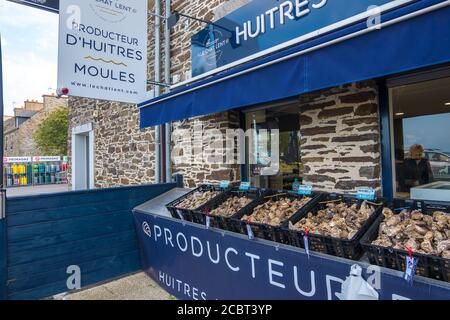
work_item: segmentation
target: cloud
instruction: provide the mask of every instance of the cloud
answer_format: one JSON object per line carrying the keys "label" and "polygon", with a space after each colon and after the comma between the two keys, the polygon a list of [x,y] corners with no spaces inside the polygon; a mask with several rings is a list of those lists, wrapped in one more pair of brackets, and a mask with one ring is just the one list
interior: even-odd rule
{"label": "cloud", "polygon": [[2,25],[6,27],[17,27],[34,29],[47,29],[47,26],[55,19],[50,19],[58,16],[55,14],[23,5],[4,0],[0,0],[0,20]]}
{"label": "cloud", "polygon": [[19,108],[26,99],[41,100],[42,95],[49,93],[48,88],[56,88],[57,79],[58,23],[58,15],[4,0],[0,0],[0,31],[2,35],[3,71],[5,114],[13,115],[13,101]]}
{"label": "cloud", "polygon": [[[32,99],[41,100],[42,95],[49,92],[48,88],[55,88],[57,79],[57,68],[56,64],[41,57],[31,52],[27,52],[21,57],[6,58],[4,61],[4,84],[5,100],[11,103],[5,105],[9,114],[13,113],[12,107],[12,102],[17,102],[16,107],[20,107],[25,99]],[[25,64],[23,59],[27,62]]]}

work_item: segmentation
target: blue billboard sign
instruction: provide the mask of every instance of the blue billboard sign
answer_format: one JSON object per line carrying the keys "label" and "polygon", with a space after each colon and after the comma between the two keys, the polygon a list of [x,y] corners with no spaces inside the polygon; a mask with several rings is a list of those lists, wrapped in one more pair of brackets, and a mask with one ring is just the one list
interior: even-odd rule
{"label": "blue billboard sign", "polygon": [[144,269],[161,287],[179,299],[188,300],[280,300],[336,300],[344,298],[349,282],[345,280],[353,269],[359,268],[362,278],[372,286],[372,290],[363,290],[365,295],[371,295],[375,299],[385,300],[428,299],[450,299],[450,287],[448,283],[417,277],[411,284],[404,280],[402,272],[371,266],[367,264],[314,253],[306,254],[304,250],[256,239],[249,241],[247,237],[169,218],[135,212],[134,216],[142,255]]}
{"label": "blue billboard sign", "polygon": [[59,0],[7,0],[9,1],[25,5],[44,10],[56,13],[60,12],[59,11]]}
{"label": "blue billboard sign", "polygon": [[275,0],[259,0],[253,1],[219,20],[210,24],[191,38],[192,62],[192,76],[195,77],[206,73],[210,74],[282,49],[308,40],[360,21],[367,20],[370,27],[377,21],[376,17],[386,11],[418,0],[289,0],[285,1]]}

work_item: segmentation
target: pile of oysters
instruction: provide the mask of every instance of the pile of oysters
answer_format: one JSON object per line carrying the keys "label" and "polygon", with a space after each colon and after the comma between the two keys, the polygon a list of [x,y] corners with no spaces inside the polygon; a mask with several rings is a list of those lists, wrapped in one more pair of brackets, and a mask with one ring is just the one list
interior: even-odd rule
{"label": "pile of oysters", "polygon": [[212,213],[210,214],[219,216],[230,217],[246,206],[251,202],[252,202],[252,199],[244,196],[242,197],[234,196],[229,198],[218,207],[210,212]]}
{"label": "pile of oysters", "polygon": [[218,195],[220,193],[217,191],[209,191],[203,192],[197,191],[192,194],[179,203],[179,204],[175,207],[184,209],[193,210],[198,208]]}
{"label": "pile of oysters", "polygon": [[384,207],[383,211],[384,219],[379,228],[378,238],[371,244],[386,247],[390,247],[396,249],[407,250],[411,248],[413,252],[438,256],[448,259],[450,259],[450,215],[443,212],[437,211],[430,215],[426,215],[417,210],[411,211],[405,209],[399,214],[394,214],[392,210]]}
{"label": "pile of oysters", "polygon": [[[298,198],[290,198],[284,197],[277,200],[272,199],[256,207],[253,211],[251,217],[251,221],[253,222],[266,224],[274,226],[279,226],[283,222],[288,219],[305,205],[312,199],[308,197]],[[245,221],[248,221],[248,216],[246,215],[240,220]]]}
{"label": "pile of oysters", "polygon": [[338,203],[334,202],[326,203],[326,209],[318,210],[316,214],[309,212],[307,216],[294,225],[291,222],[289,226],[290,230],[304,231],[308,230],[312,234],[327,236],[348,240],[351,240],[375,211],[375,209],[365,201],[359,207],[357,203],[350,206],[343,202]]}

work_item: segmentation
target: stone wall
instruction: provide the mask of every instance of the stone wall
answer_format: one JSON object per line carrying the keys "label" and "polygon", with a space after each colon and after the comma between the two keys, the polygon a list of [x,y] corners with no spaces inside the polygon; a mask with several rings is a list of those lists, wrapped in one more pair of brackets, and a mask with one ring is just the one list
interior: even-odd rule
{"label": "stone wall", "polygon": [[380,162],[380,135],[377,85],[373,82],[362,82],[321,91],[301,96],[301,114],[300,123],[302,138],[301,143],[302,161],[305,165],[304,182],[313,184],[317,190],[344,192],[351,191],[358,187],[367,186],[379,189],[381,187],[380,174],[381,169]]}
{"label": "stone wall", "polygon": [[[364,82],[326,90],[305,95],[300,98],[299,110],[301,110],[302,156],[305,166],[304,179],[306,183],[312,183],[318,190],[337,191],[349,191],[358,186],[367,186],[380,187],[380,145],[377,97],[377,90],[374,82]],[[80,98],[71,98],[69,103],[70,107],[70,128],[92,122],[95,133],[95,187],[105,187],[153,182],[155,166],[154,149],[154,129],[139,130],[139,111],[135,105],[124,104]],[[240,179],[240,169],[238,165],[200,163],[187,154],[181,154],[181,161],[172,164],[172,171],[182,173],[188,186],[193,187],[203,183],[214,183],[225,179],[235,181]],[[191,72],[191,57],[190,40],[193,34],[204,28],[203,24],[182,18],[171,31],[171,76],[178,81],[189,79]],[[173,135],[172,146],[173,151],[188,146],[198,146],[192,132],[200,125],[208,129],[217,129],[224,133],[227,128],[237,128],[239,124],[239,115],[236,111],[217,114],[172,123],[172,129],[176,132],[183,129],[188,139],[184,139],[180,136]],[[252,0],[235,0],[189,1],[174,0],[171,9],[205,20],[217,20]],[[154,18],[149,15],[149,31],[148,78],[154,80],[154,57],[153,42]],[[202,141],[207,155],[221,153],[223,149],[207,147],[207,141]],[[163,75],[163,65],[164,57],[162,54],[161,70]]]}
{"label": "stone wall", "polygon": [[[139,109],[134,105],[125,104],[75,97],[69,99],[69,154],[71,150],[71,131],[74,127],[89,123],[93,124],[95,139],[95,187],[100,188],[121,185],[149,183],[154,182],[155,160],[154,128],[139,130]],[[197,32],[202,29],[205,25],[182,18],[175,28],[171,31],[171,75],[178,75],[180,80],[189,79],[191,70],[190,59],[190,38]],[[171,9],[199,18],[207,20],[214,20],[216,11],[219,18],[242,5],[247,3],[251,0],[232,0],[190,1],[174,0]],[[213,182],[224,179],[239,179],[239,171],[237,166],[220,165],[193,165],[190,161],[173,167],[174,172],[179,171],[185,174],[188,185],[192,186],[204,181]],[[211,128],[223,129],[228,126],[237,126],[238,117],[229,112],[223,114],[200,118]],[[149,14],[148,33],[148,78],[154,81],[154,18]],[[172,124],[174,129],[181,127],[188,128],[197,121],[193,119]],[[164,71],[164,56],[162,53],[161,68],[161,75]],[[161,31],[164,25],[164,21],[161,21]],[[161,13],[165,14],[162,4]],[[163,42],[163,30],[160,37]],[[149,86],[147,90],[152,90],[153,86]]]}
{"label": "stone wall", "polygon": [[[223,180],[237,181],[240,180],[240,166],[233,164],[225,164],[224,161],[216,163],[213,158],[218,159],[224,159],[225,153],[226,141],[213,140],[216,133],[211,129],[216,129],[224,137],[227,129],[232,129],[239,128],[239,113],[234,111],[216,114],[183,121],[173,124],[174,132],[172,142],[172,158],[177,161],[173,163],[173,172],[179,173],[183,174],[185,184],[190,187],[194,187],[204,183],[217,183]],[[201,152],[201,156],[190,151],[195,149]],[[201,136],[195,132],[202,132]],[[198,150],[201,145],[202,150]],[[203,156],[203,160],[198,158]]]}
{"label": "stone wall", "polygon": [[[240,180],[240,166],[216,163],[196,163],[192,157],[185,156],[180,163],[173,163],[172,168],[173,172],[183,173],[186,185],[190,187],[194,187],[204,183],[217,183],[222,180],[236,181]],[[191,78],[191,45],[190,40],[193,35],[202,29],[206,25],[182,18],[177,26],[173,29],[171,45],[171,70],[172,78],[176,78],[182,81]],[[191,138],[182,142],[182,137],[174,135],[172,141],[172,149],[187,146],[184,144],[195,145],[194,128],[200,125],[209,133],[208,129],[218,129],[224,136],[226,129],[239,128],[239,113],[234,111],[230,111],[178,122],[172,124],[172,131],[184,130]],[[252,0],[214,0],[210,1],[175,1],[172,9],[204,20],[213,21],[217,20],[251,1]],[[225,146],[220,150],[211,148],[208,133],[203,138],[204,156],[219,156],[223,155]]]}
{"label": "stone wall", "polygon": [[5,131],[4,138],[4,156],[7,157],[23,156],[21,149],[20,137],[21,137],[19,129],[14,127],[13,128],[7,131]]}
{"label": "stone wall", "polygon": [[[82,98],[70,98],[69,125],[69,137],[71,137],[72,129],[77,126],[92,123],[95,137],[94,174],[96,188],[105,188],[120,185],[127,185],[149,183],[154,182],[154,129],[139,130],[139,111],[135,105]],[[69,139],[69,150],[71,150],[71,139]]]}
{"label": "stone wall", "polygon": [[10,129],[9,131],[5,131],[4,150],[5,156],[9,157],[16,156],[32,156],[41,155],[37,148],[33,137],[38,127],[47,116],[58,108],[61,107],[67,107],[68,103],[68,98],[58,98],[54,96],[49,96],[45,95],[43,98],[43,110],[36,114],[17,128]]}

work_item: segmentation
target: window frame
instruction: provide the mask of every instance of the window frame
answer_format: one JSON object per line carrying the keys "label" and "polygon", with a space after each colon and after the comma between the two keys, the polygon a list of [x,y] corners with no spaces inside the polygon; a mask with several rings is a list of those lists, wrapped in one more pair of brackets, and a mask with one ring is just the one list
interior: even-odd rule
{"label": "window frame", "polygon": [[392,93],[393,89],[397,87],[415,84],[423,82],[441,79],[450,77],[450,65],[440,67],[414,72],[386,79],[386,87],[387,91],[389,122],[390,160],[392,185],[389,193],[394,199],[396,196],[397,184],[396,179],[397,175],[395,161],[394,114],[393,96]]}

